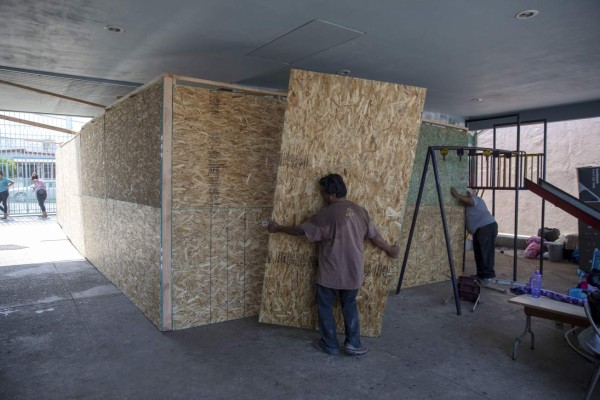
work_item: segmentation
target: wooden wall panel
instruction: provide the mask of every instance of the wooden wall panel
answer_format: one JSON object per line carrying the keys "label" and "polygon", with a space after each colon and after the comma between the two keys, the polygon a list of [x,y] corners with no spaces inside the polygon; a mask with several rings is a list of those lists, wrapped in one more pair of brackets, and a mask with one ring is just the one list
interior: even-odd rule
{"label": "wooden wall panel", "polygon": [[[433,170],[430,160],[428,175],[425,182],[422,200],[412,242],[402,287],[416,286],[450,279],[449,265]],[[395,264],[389,289],[394,291],[397,287],[403,256],[405,251],[427,152],[428,146],[468,146],[469,134],[464,130],[432,125],[423,123],[421,127],[411,179],[407,205],[402,224],[400,263]],[[464,210],[458,201],[451,196],[449,189],[453,186],[463,191],[467,183],[468,167],[467,157],[458,158],[455,150],[450,150],[445,160],[438,151],[436,155],[440,183],[451,240],[454,263],[457,275],[462,269],[462,258],[464,242]]]}
{"label": "wooden wall panel", "polygon": [[[420,207],[416,225],[403,282],[402,288],[449,280],[450,276],[449,264],[439,206],[430,205]],[[459,276],[462,269],[462,260],[464,241],[464,208],[460,206],[446,206],[445,210],[451,242],[455,271]],[[390,284],[390,290],[395,290],[398,282],[401,264],[415,207],[410,205],[406,211],[403,224],[404,228],[402,232],[400,262],[392,272],[394,278]]]}
{"label": "wooden wall panel", "polygon": [[265,269],[265,265],[267,257],[268,233],[265,228],[261,225],[261,221],[269,220],[272,212],[272,208],[258,208],[247,209],[246,218],[246,227],[244,239],[244,256],[245,260],[244,277],[244,317],[259,315],[262,298],[262,291]]}
{"label": "wooden wall panel", "polygon": [[172,256],[173,278],[173,312],[174,330],[181,329],[210,323],[211,298],[210,251],[210,226],[211,210],[173,210],[173,251]]}
{"label": "wooden wall panel", "polygon": [[85,196],[81,196],[82,202],[83,229],[82,231],[85,243],[85,248],[86,252],[85,256],[95,267],[101,271],[105,265],[105,259],[107,251],[107,242],[114,240],[122,240],[122,238],[115,238],[107,236],[109,217],[107,209],[107,199],[101,197]]}
{"label": "wooden wall panel", "polygon": [[105,112],[105,142],[104,153],[110,162],[105,162],[107,198],[160,208],[161,154],[162,80],[117,104]]}
{"label": "wooden wall panel", "polygon": [[91,196],[102,198],[106,198],[106,177],[107,177],[105,165],[106,157],[104,150],[104,114],[97,117],[85,125],[79,134],[81,142],[81,194]]}
{"label": "wooden wall panel", "polygon": [[174,92],[173,166],[173,208],[193,208],[211,206],[271,206],[276,175],[284,113],[286,104],[284,100],[237,93],[222,92],[176,84]]}
{"label": "wooden wall panel", "polygon": [[270,215],[274,190],[285,107],[284,100],[245,94],[224,92],[177,84],[174,89],[173,120],[173,308],[174,329],[179,329],[256,315],[259,309],[266,256],[266,231],[259,223]]}
{"label": "wooden wall panel", "polygon": [[[420,126],[420,118],[425,97],[425,89],[400,85],[293,70],[290,77],[288,104],[283,132],[281,158],[278,174],[273,216],[276,221],[288,225],[300,223],[323,206],[318,189],[318,179],[327,173],[335,172],[343,175],[348,185],[348,198],[364,206],[385,239],[394,242],[398,242],[400,234],[398,213],[393,217],[386,217],[386,209],[404,210]],[[269,261],[267,265],[260,318],[262,322],[310,328],[315,328],[316,316],[314,312],[314,247],[304,239],[272,234],[269,241]],[[380,333],[383,314],[393,261],[380,250],[367,243],[365,254],[365,281],[360,292],[359,309],[363,335],[375,336]]]}
{"label": "wooden wall panel", "polygon": [[138,204],[107,199],[107,233],[108,239],[104,266],[96,266],[99,270],[121,290],[156,326],[160,326],[160,209]]}

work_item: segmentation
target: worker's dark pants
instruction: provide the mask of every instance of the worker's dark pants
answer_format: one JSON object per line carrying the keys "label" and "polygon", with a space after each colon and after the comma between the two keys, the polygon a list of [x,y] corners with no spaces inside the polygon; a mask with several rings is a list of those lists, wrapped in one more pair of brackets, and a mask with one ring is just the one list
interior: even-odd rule
{"label": "worker's dark pants", "polygon": [[44,203],[47,197],[47,193],[45,192],[42,194],[41,195],[39,191],[36,193],[37,200],[42,212],[46,212],[46,209]]}
{"label": "worker's dark pants", "polygon": [[345,331],[346,337],[345,342],[345,346],[350,346],[354,348],[361,348],[360,335],[360,327],[358,311],[356,300],[358,289],[350,290],[338,290],[325,287],[317,284],[317,290],[316,299],[318,314],[318,322],[321,338],[321,346],[331,352],[339,352],[339,346],[336,331],[336,324],[333,311],[333,307],[337,294],[339,293],[345,327]]}
{"label": "worker's dark pants", "polygon": [[6,214],[8,214],[8,207],[7,200],[9,196],[9,192],[7,189],[6,191],[0,192],[0,203],[2,204],[0,207],[0,211],[1,211]]}
{"label": "worker's dark pants", "polygon": [[498,226],[496,222],[494,222],[478,229],[473,236],[473,247],[477,271],[477,276],[482,279],[495,278],[495,272],[494,268],[495,264],[495,240],[498,234]]}

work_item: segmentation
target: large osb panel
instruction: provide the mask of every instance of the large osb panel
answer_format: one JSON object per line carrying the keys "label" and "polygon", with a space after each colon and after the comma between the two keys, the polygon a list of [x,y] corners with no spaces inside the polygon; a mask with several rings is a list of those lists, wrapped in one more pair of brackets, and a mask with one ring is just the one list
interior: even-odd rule
{"label": "large osb panel", "polygon": [[[450,279],[450,267],[439,206],[421,206],[419,210],[402,286],[404,288],[442,281]],[[464,208],[460,206],[446,206],[445,209],[452,252],[453,261],[456,275],[460,275],[462,270],[463,250],[465,233],[464,216]],[[411,206],[406,209],[403,223],[404,227],[401,238],[401,246],[400,261],[403,257],[415,208]],[[392,271],[394,278],[390,284],[390,289],[395,289],[397,285],[400,271],[401,263]]]}
{"label": "large osb panel", "polygon": [[161,155],[162,81],[161,81],[116,104],[105,113],[105,131],[104,154],[109,162],[105,162],[107,198],[160,208]]}
{"label": "large osb panel", "polygon": [[107,207],[107,199],[96,197],[82,195],[81,199],[82,206],[83,232],[86,253],[85,256],[97,269],[101,270],[105,264],[105,259],[107,251],[107,243],[112,240],[117,240],[117,238],[108,237],[107,233],[109,217]]}
{"label": "large osb panel", "polygon": [[[318,178],[329,172],[337,172],[343,175],[348,184],[348,198],[366,207],[384,239],[396,243],[400,235],[399,225],[400,211],[405,205],[420,125],[420,118],[425,97],[425,89],[400,85],[293,70],[290,77],[290,89],[282,142],[281,161],[279,166],[273,213],[274,220],[286,225],[299,224],[323,206],[318,189]],[[309,328],[316,326],[314,303],[315,246],[300,238],[277,234],[269,238],[269,260],[266,268],[260,320],[264,322]],[[380,333],[393,261],[383,252],[367,242],[365,254],[365,281],[359,293],[359,309],[363,335],[374,336]]]}
{"label": "large osb panel", "polygon": [[[414,165],[411,178],[407,206],[416,204],[417,195],[429,146],[468,146],[469,133],[463,130],[423,123],[420,129],[419,139],[415,154]],[[455,199],[450,194],[450,187],[465,188],[468,176],[468,156],[459,157],[455,150],[450,150],[447,156],[443,157],[438,149],[436,157],[441,186],[445,204],[457,204]],[[421,205],[427,205],[439,204],[432,165],[430,160],[427,179],[426,178]]]}
{"label": "large osb panel", "polygon": [[[415,286],[449,279],[450,273],[436,185],[431,158],[430,161],[417,221],[412,241],[402,287]],[[462,269],[462,258],[464,242],[464,209],[450,193],[451,186],[463,191],[467,182],[468,168],[467,156],[459,157],[455,150],[450,150],[444,158],[437,150],[436,155],[440,184],[451,240],[454,264],[457,272]],[[402,260],[406,247],[427,152],[429,146],[468,146],[469,134],[463,130],[423,123],[421,127],[410,184],[409,194],[403,220],[400,260]],[[393,278],[390,284],[390,289],[395,291],[398,281],[402,262],[396,264],[392,274]]]}
{"label": "large osb panel", "polygon": [[109,163],[113,160],[107,160],[104,150],[104,114],[89,122],[83,127],[79,135],[81,142],[81,193],[84,195],[106,198],[106,179],[105,162]]}
{"label": "large osb panel", "polygon": [[260,306],[260,299],[266,254],[267,233],[259,223],[270,215],[272,209],[256,208],[224,208],[211,207],[197,210],[173,210],[173,249],[172,253],[173,281],[173,317],[174,329],[179,329],[240,318],[257,314]]}
{"label": "large osb panel", "polygon": [[230,93],[180,85],[176,85],[174,90],[173,121],[173,208],[218,206],[271,206],[279,154],[281,135],[286,104],[284,100],[238,93]]}
{"label": "large osb panel", "polygon": [[286,104],[284,100],[245,94],[216,91],[176,84],[174,91],[173,112],[173,250],[173,317],[174,329],[178,329],[235,319],[258,314],[267,251],[266,244],[268,235],[259,222],[270,217],[280,148],[282,127]]}
{"label": "large osb panel", "polygon": [[138,204],[107,199],[107,239],[104,265],[95,266],[111,281],[157,326],[159,326],[160,314],[160,209]]}

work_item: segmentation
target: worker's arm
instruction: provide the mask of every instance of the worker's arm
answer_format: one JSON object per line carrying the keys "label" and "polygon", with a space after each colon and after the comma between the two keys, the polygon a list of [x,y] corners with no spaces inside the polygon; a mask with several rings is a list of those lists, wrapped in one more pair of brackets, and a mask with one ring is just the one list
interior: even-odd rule
{"label": "worker's arm", "polygon": [[386,240],[382,238],[378,233],[377,236],[374,237],[370,239],[372,243],[386,252],[390,257],[394,258],[398,257],[399,253],[399,246],[395,245],[392,245],[388,244]]}
{"label": "worker's arm", "polygon": [[472,206],[474,205],[474,201],[470,194],[465,195],[461,195],[454,187],[451,187],[451,191],[450,189],[452,195],[463,203],[467,205]]}
{"label": "worker's arm", "polygon": [[300,225],[292,226],[283,226],[271,220],[268,225],[268,231],[271,233],[284,233],[290,235],[296,236],[300,236],[305,234],[304,229]]}

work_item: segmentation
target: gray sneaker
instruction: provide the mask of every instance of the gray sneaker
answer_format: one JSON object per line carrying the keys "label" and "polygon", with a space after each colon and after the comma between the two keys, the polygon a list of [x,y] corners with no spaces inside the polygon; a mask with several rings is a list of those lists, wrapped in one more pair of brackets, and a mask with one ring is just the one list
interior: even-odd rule
{"label": "gray sneaker", "polygon": [[354,356],[362,355],[366,354],[369,350],[365,346],[361,345],[358,349],[352,346],[346,345],[344,349],[344,351],[347,355]]}

